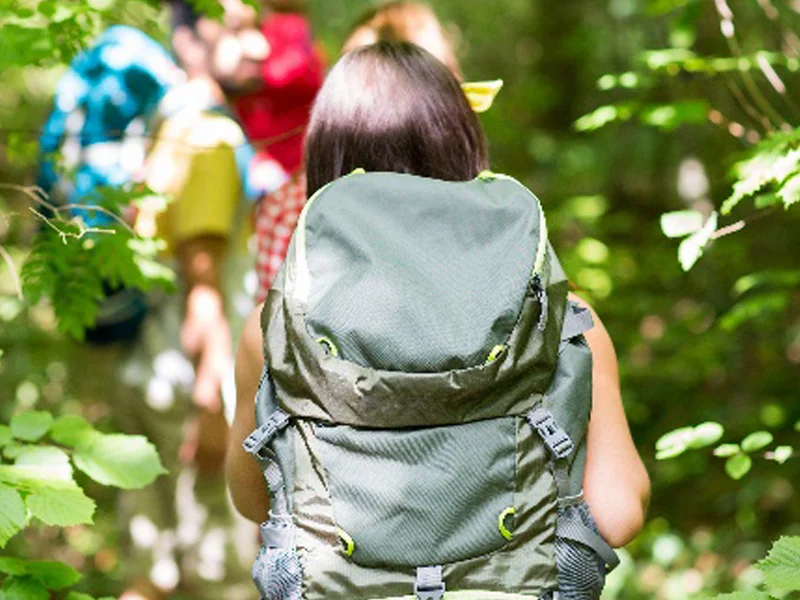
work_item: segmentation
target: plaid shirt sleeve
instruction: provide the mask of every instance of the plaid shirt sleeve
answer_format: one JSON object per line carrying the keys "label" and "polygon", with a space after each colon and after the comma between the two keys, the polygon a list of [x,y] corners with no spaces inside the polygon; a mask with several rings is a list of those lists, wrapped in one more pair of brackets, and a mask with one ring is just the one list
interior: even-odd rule
{"label": "plaid shirt sleeve", "polygon": [[256,214],[256,225],[257,247],[256,270],[258,277],[258,288],[256,294],[256,302],[263,302],[281,265],[285,259],[288,246],[306,199],[306,180],[304,174],[296,174],[278,190],[262,199],[258,206]]}

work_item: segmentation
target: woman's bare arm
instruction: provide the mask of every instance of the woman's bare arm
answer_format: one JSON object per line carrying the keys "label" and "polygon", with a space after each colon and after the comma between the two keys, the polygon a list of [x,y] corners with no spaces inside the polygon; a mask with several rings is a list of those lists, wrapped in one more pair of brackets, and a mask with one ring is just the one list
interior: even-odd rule
{"label": "woman's bare arm", "polygon": [[262,335],[260,327],[260,314],[263,306],[258,306],[247,320],[238,348],[236,360],[236,378],[237,404],[234,419],[230,429],[229,444],[226,459],[226,477],[234,504],[239,512],[248,519],[259,523],[267,519],[269,507],[269,498],[264,480],[257,464],[253,458],[243,450],[242,443],[255,428],[255,398],[263,366],[262,343]]}
{"label": "woman's bare arm", "polygon": [[[588,431],[586,468],[584,478],[584,494],[602,536],[611,546],[620,547],[631,541],[642,530],[650,493],[650,481],[632,438],[625,415],[621,397],[617,358],[610,336],[596,313],[592,310],[595,326],[584,335],[593,354],[593,404]],[[571,295],[571,299],[590,309],[581,299]]]}

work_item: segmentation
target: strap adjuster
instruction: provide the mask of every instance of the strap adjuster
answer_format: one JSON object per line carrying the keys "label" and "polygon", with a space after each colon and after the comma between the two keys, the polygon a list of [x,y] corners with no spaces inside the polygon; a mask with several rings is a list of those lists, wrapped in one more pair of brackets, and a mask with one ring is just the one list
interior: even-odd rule
{"label": "strap adjuster", "polygon": [[444,595],[446,588],[444,581],[442,579],[442,566],[419,567],[417,568],[416,579],[414,585],[414,592],[417,600],[440,600]]}
{"label": "strap adjuster", "polygon": [[267,421],[249,435],[242,444],[245,451],[252,455],[257,456],[264,447],[271,442],[278,432],[285,428],[289,422],[289,415],[281,410],[277,410],[268,417]]}
{"label": "strap adjuster", "polygon": [[527,414],[526,418],[530,424],[537,430],[545,443],[556,458],[561,459],[568,457],[574,451],[574,446],[572,441],[568,435],[558,424],[550,412],[540,407],[532,410]]}
{"label": "strap adjuster", "polygon": [[444,582],[442,582],[434,586],[423,587],[416,584],[415,583],[414,590],[417,600],[440,600],[444,595],[446,586]]}

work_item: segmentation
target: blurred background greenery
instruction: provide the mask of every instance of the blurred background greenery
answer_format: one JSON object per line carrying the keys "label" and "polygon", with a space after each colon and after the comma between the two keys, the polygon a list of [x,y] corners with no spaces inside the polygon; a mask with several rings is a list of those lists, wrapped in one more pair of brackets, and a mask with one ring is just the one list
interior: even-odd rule
{"label": "blurred background greenery", "polygon": [[[503,79],[506,83],[493,108],[482,116],[489,140],[494,170],[515,175],[543,200],[554,244],[575,287],[598,309],[616,345],[622,373],[623,395],[630,424],[653,481],[653,499],[645,532],[624,551],[623,565],[610,578],[606,597],[682,599],[758,586],[761,575],[750,564],[764,556],[772,540],[783,534],[800,535],[800,462],[796,453],[779,465],[769,450],[754,452],[752,469],[737,481],[727,474],[724,461],[707,448],[656,461],[656,440],[675,428],[714,420],[725,427],[724,442],[737,442],[755,430],[770,430],[777,444],[800,446],[800,211],[770,197],[744,202],[719,220],[723,230],[688,273],[678,261],[678,241],[662,234],[659,216],[668,211],[693,210],[707,217],[732,194],[733,166],[773,132],[785,131],[787,152],[796,147],[794,127],[799,126],[800,4],[784,0],[632,0],[432,0],[432,5],[451,29],[467,80]],[[132,23],[164,41],[167,21],[157,1],[83,0],[68,3],[29,1],[39,13],[49,3],[53,11],[36,34],[6,25],[29,17],[7,14],[0,44],[0,182],[33,183],[37,132],[44,119],[57,77],[72,54],[110,22]],[[10,270],[4,265],[0,271],[0,418],[4,423],[13,411],[33,406],[81,411],[97,423],[108,419],[101,389],[75,395],[86,368],[69,360],[72,343],[55,332],[52,310],[45,304],[28,308],[16,298]],[[98,595],[120,591],[114,576],[116,562],[113,493],[87,483],[100,505],[96,527],[60,531],[43,528],[14,541],[11,552],[48,555],[79,567],[87,577],[86,589]],[[365,0],[309,0],[309,8],[317,37],[332,63],[351,24],[372,3]],[[0,189],[0,242],[18,267],[23,262],[38,226],[20,195]],[[21,3],[0,2],[3,9]]]}

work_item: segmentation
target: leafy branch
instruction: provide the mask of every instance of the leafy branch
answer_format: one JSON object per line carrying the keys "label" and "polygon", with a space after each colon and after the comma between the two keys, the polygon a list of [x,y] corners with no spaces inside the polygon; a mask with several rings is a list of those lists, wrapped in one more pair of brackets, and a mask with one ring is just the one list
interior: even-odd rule
{"label": "leafy branch", "polygon": [[712,600],[773,600],[777,597],[785,597],[786,593],[800,591],[800,536],[784,536],[777,540],[773,545],[766,558],[757,563],[756,567],[764,573],[764,584],[769,588],[781,591],[775,595],[761,590],[738,592],[714,596]]}
{"label": "leafy branch", "polygon": [[[8,426],[0,424],[0,548],[4,548],[10,539],[30,525],[33,519],[43,524],[64,527],[93,522],[95,504],[73,478],[76,469],[98,483],[124,489],[137,489],[149,485],[160,475],[166,472],[153,446],[144,437],[101,433],[82,417],[67,414],[56,419],[47,411],[28,411],[13,416]],[[4,580],[2,588],[6,598],[49,599],[51,590],[62,590],[75,584],[82,578],[77,571],[60,562],[27,561],[0,555],[0,580]],[[88,600],[89,596],[70,591],[65,600]]]}
{"label": "leafy branch", "polygon": [[[715,422],[707,422],[699,425],[682,427],[662,435],[656,443],[656,460],[664,460],[674,458],[689,450],[698,450],[715,445],[724,436],[724,426]],[[751,458],[774,442],[774,435],[767,431],[756,431],[748,435],[739,443],[724,443],[717,446],[713,451],[714,456],[726,459],[725,468],[727,474],[734,480],[742,479],[751,469],[754,462]],[[762,458],[781,464],[794,457],[800,456],[790,445],[778,445],[773,450],[761,453]],[[795,431],[800,432],[800,420],[795,425]]]}
{"label": "leafy branch", "polygon": [[[86,330],[94,324],[109,287],[113,289],[125,287],[147,291],[155,287],[174,289],[175,274],[156,260],[166,245],[157,238],[141,237],[120,215],[124,208],[131,205],[155,204],[164,209],[167,201],[144,186],[120,188],[104,188],[98,191],[99,204],[74,204],[59,206],[51,203],[41,188],[0,183],[0,187],[21,193],[37,205],[46,209],[54,216],[50,218],[32,206],[31,210],[47,227],[38,233],[19,277],[10,258],[6,259],[17,285],[17,294],[32,305],[47,297],[52,302],[59,329],[77,339],[83,339]],[[89,226],[80,215],[65,218],[71,211],[94,212],[105,216],[110,223],[104,227]]]}

